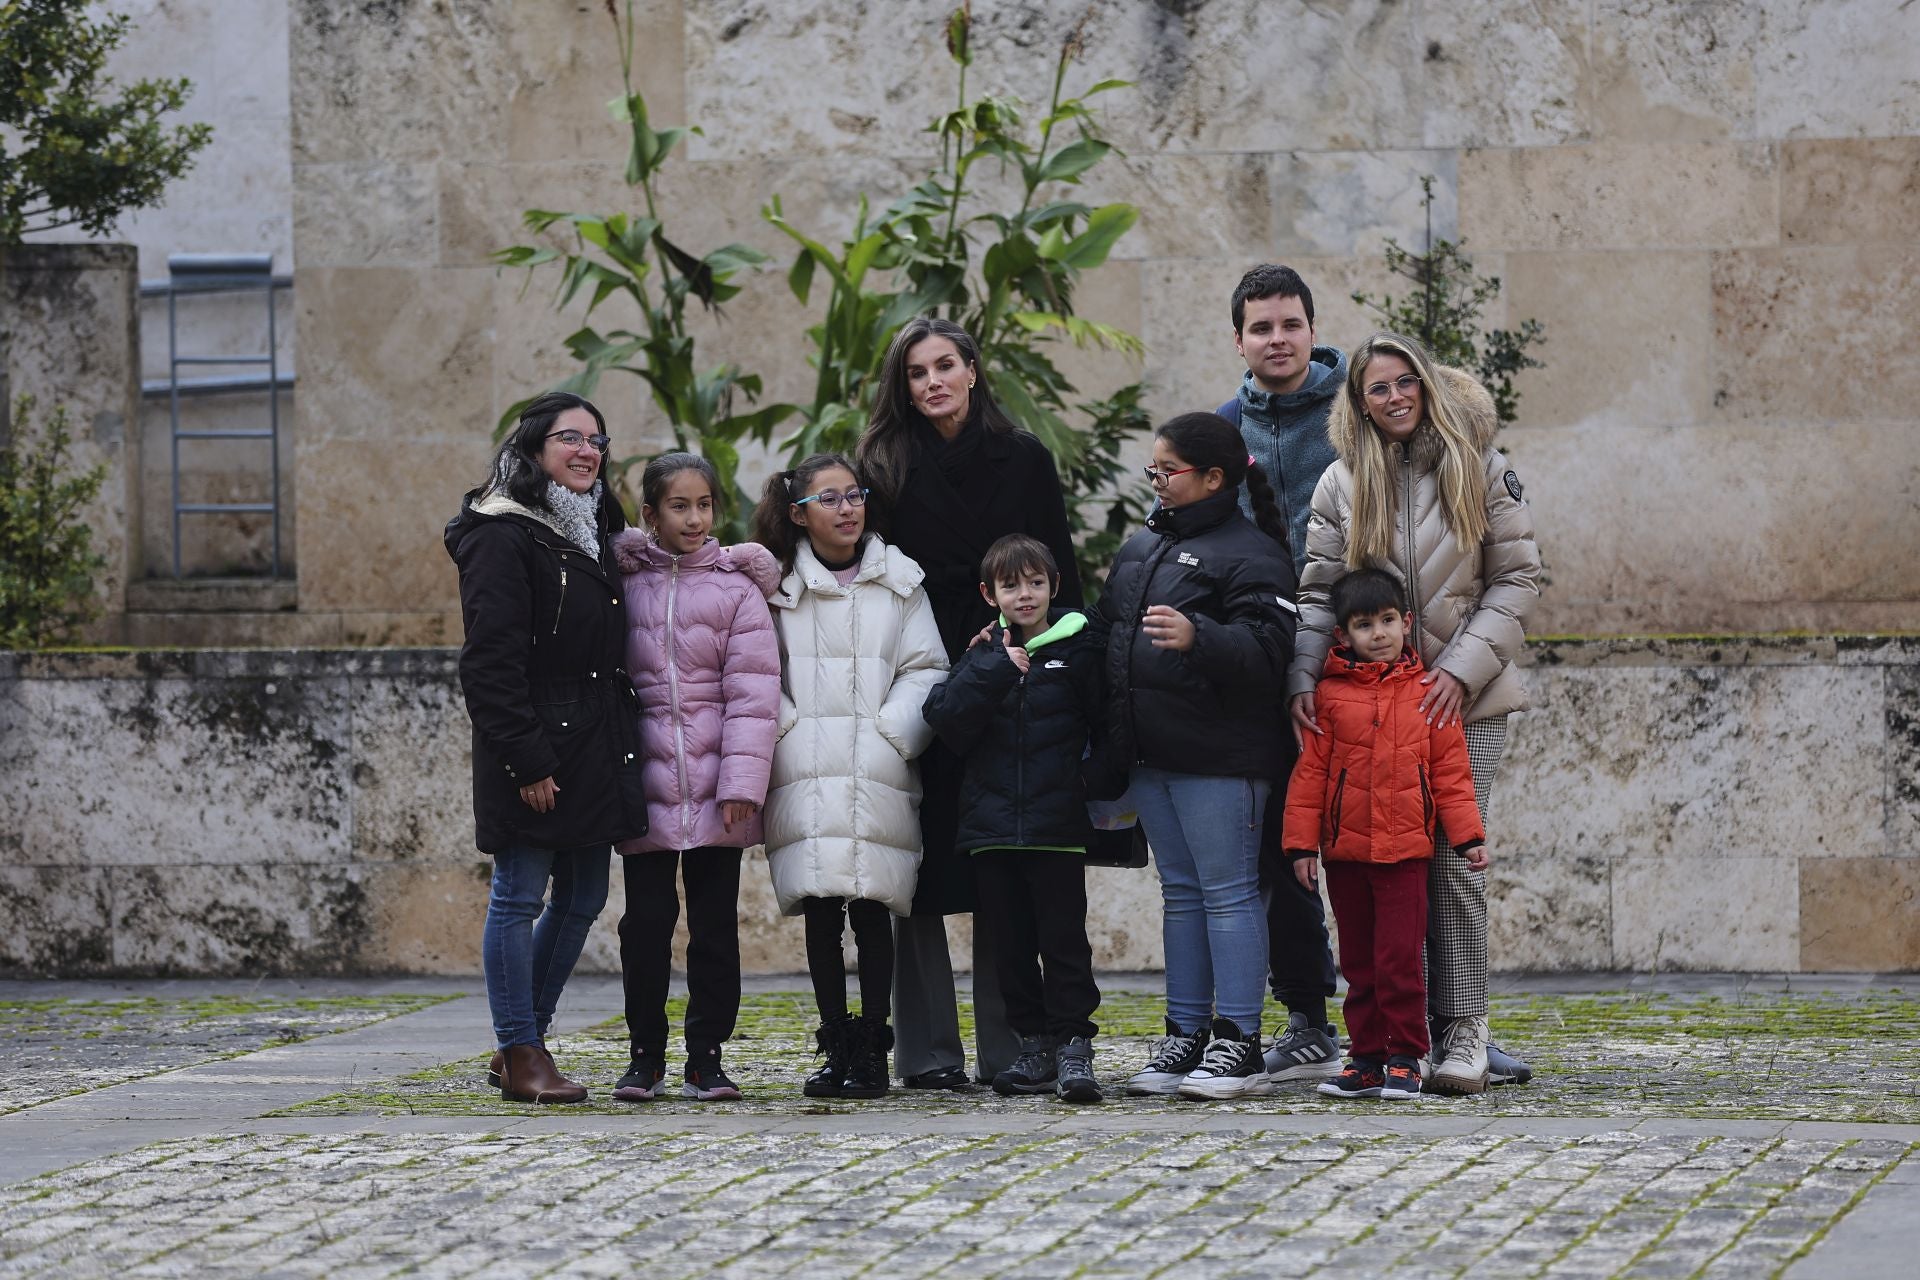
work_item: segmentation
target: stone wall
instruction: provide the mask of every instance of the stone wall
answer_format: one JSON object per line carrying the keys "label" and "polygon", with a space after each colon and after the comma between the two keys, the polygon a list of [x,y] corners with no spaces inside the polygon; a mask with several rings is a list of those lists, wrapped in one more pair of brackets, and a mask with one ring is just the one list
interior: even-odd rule
{"label": "stone wall", "polygon": [[0,397],[6,404],[0,423],[9,423],[13,398],[29,394],[38,402],[29,434],[38,435],[58,406],[67,411],[72,440],[69,473],[77,475],[104,463],[106,476],[97,497],[80,515],[92,531],[92,549],[106,560],[95,580],[95,599],[109,619],[123,610],[128,583],[138,577],[139,472],[141,463],[140,394],[136,255],[128,245],[73,245],[0,247]]}
{"label": "stone wall", "polygon": [[[489,863],[472,849],[467,732],[450,650],[258,651],[0,656],[0,974],[475,972]],[[1517,719],[1491,811],[1493,965],[1503,970],[1920,970],[1920,639],[1560,642],[1533,648],[1534,713]],[[1090,930],[1103,969],[1152,969],[1161,964],[1157,881],[1151,871],[1094,870]],[[748,971],[793,973],[804,966],[798,923],[778,918],[757,853],[743,875],[742,941]],[[619,877],[585,963],[616,968]],[[964,956],[965,921],[953,923]]]}
{"label": "stone wall", "polygon": [[[1139,87],[1102,98],[1107,129],[1127,154],[1097,170],[1088,195],[1139,203],[1142,220],[1080,294],[1084,310],[1145,337],[1146,365],[1076,357],[1083,389],[1098,394],[1143,371],[1156,414],[1219,403],[1238,377],[1225,300],[1241,270],[1262,258],[1292,262],[1316,286],[1322,339],[1350,347],[1371,327],[1348,293],[1390,287],[1378,254],[1385,235],[1419,245],[1418,176],[1437,177],[1436,233],[1460,237],[1507,288],[1489,321],[1543,320],[1547,368],[1522,376],[1521,422],[1503,436],[1534,502],[1553,579],[1535,628],[1550,634],[1920,628],[1920,560],[1887,549],[1920,545],[1920,452],[1910,318],[1919,305],[1920,7],[1892,0],[1604,4],[1499,0],[1195,0],[1096,0],[1069,88],[1120,75]],[[435,541],[459,491],[483,473],[488,426],[506,405],[569,370],[560,342],[581,317],[550,312],[548,282],[495,273],[487,253],[519,239],[523,208],[625,208],[623,135],[600,106],[619,91],[617,52],[603,6],[293,1],[292,23],[294,236],[299,264],[301,607],[351,619],[342,634],[399,641],[451,638],[454,577]],[[643,0],[638,76],[657,121],[703,125],[664,177],[663,214],[698,249],[738,237],[788,259],[788,246],[757,214],[778,193],[796,223],[830,239],[845,228],[860,192],[888,201],[926,172],[929,119],[952,104],[956,75],[939,36],[951,0],[766,5],[739,0]],[[704,358],[759,369],[778,399],[807,394],[806,313],[770,272],[702,335]],[[1041,96],[1054,53],[1083,6],[981,2],[972,88]],[[657,446],[662,424],[635,380],[605,390],[620,453]],[[433,464],[404,470],[366,443],[397,429]],[[390,549],[383,574],[361,571],[368,544]]]}

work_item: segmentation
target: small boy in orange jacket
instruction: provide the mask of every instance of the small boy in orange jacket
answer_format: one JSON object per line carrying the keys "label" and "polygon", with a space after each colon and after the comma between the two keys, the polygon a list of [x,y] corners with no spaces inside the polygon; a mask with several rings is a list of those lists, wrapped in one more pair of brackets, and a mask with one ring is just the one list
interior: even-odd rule
{"label": "small boy in orange jacket", "polygon": [[1457,719],[1442,729],[1429,724],[1419,709],[1424,667],[1409,634],[1413,624],[1399,580],[1381,570],[1359,569],[1340,579],[1331,592],[1337,639],[1315,693],[1322,732],[1308,737],[1287,791],[1282,842],[1300,884],[1317,892],[1318,858],[1325,857],[1327,886],[1338,927],[1340,965],[1350,987],[1344,1006],[1352,1053],[1342,1073],[1318,1086],[1321,1093],[1336,1097],[1410,1100],[1422,1091],[1418,1060],[1430,1051],[1422,957],[1427,925],[1427,885],[1436,819],[1471,868],[1483,871],[1489,862],[1463,731]]}

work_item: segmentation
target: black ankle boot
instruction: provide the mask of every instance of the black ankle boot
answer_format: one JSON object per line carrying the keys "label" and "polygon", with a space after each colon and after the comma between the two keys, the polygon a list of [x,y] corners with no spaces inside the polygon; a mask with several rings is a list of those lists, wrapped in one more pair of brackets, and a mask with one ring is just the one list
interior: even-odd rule
{"label": "black ankle boot", "polygon": [[852,1049],[854,1019],[844,1013],[825,1020],[816,1030],[817,1052],[826,1056],[824,1064],[807,1077],[803,1087],[803,1096],[827,1098],[842,1096],[842,1083],[848,1072]]}
{"label": "black ankle boot", "polygon": [[852,1098],[877,1098],[883,1096],[889,1089],[888,1052],[894,1044],[892,1029],[884,1019],[863,1016],[853,1020],[853,1038],[848,1067],[841,1083],[840,1096]]}

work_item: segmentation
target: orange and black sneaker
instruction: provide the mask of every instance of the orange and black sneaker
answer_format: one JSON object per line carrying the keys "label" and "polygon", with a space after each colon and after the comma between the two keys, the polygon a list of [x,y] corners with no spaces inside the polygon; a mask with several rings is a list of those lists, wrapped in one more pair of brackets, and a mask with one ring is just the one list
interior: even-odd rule
{"label": "orange and black sneaker", "polygon": [[1317,1091],[1324,1095],[1342,1098],[1381,1098],[1386,1079],[1382,1066],[1379,1062],[1356,1058],[1350,1060],[1338,1075],[1317,1085]]}
{"label": "orange and black sneaker", "polygon": [[1422,1082],[1418,1062],[1411,1057],[1396,1057],[1389,1060],[1384,1075],[1384,1082],[1376,1095],[1384,1100],[1406,1101],[1416,1099],[1422,1091]]}

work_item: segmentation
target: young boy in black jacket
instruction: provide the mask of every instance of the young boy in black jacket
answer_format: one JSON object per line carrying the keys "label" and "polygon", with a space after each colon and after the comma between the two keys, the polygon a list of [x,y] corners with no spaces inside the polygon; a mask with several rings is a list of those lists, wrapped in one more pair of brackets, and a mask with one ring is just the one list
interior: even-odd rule
{"label": "young boy in black jacket", "polygon": [[1105,639],[1080,612],[1050,608],[1060,578],[1057,564],[1046,545],[1024,534],[995,541],[982,562],[981,594],[1001,611],[1000,624],[965,653],[923,707],[930,726],[965,760],[957,845],[974,856],[979,893],[974,925],[994,936],[998,980],[1021,1050],[1018,1060],[992,1078],[993,1089],[1003,1095],[1055,1092],[1064,1101],[1097,1102],[1102,1096],[1092,1072],[1094,1013],[1100,1002],[1086,930],[1085,854],[1095,835],[1085,806],[1100,757]]}

